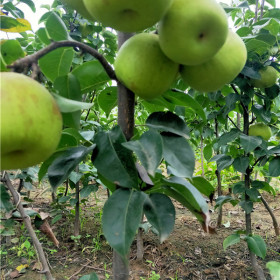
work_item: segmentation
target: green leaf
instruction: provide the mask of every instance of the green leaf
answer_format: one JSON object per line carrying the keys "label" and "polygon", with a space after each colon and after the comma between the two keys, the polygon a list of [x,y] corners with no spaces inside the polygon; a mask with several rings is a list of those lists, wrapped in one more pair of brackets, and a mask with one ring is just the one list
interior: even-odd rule
{"label": "green leaf", "polygon": [[[30,217],[34,217],[38,215],[38,212],[34,210],[30,209],[24,209],[24,213]],[[14,211],[16,212],[13,212],[12,216],[16,218],[22,218],[22,217],[19,211]]]}
{"label": "green leaf", "polygon": [[39,38],[45,45],[49,45],[51,42],[51,41],[45,28],[39,28],[36,32],[36,34]]}
{"label": "green leaf", "polygon": [[[8,3],[3,4],[5,5],[1,5],[1,6],[1,10],[2,8],[6,11],[8,12],[16,18],[19,19],[23,19],[24,17],[24,13],[11,2],[13,1],[8,1]],[[4,2],[2,1],[1,1],[1,4]],[[1,17],[2,19],[2,14]],[[6,0],[5,2],[7,2]]]}
{"label": "green leaf", "polygon": [[249,157],[241,156],[242,157],[238,157],[234,159],[233,165],[236,171],[240,172],[244,174],[245,174],[247,169],[249,165],[250,160]]}
{"label": "green leaf", "polygon": [[27,4],[34,13],[36,12],[36,8],[35,5],[32,0],[21,0],[21,3],[23,3]]}
{"label": "green leaf", "polygon": [[253,180],[251,184],[253,188],[260,189],[268,192],[274,196],[276,196],[276,190],[267,182],[255,180],[254,182]]}
{"label": "green leaf", "polygon": [[98,103],[101,108],[106,114],[107,118],[108,117],[112,109],[116,106],[117,106],[117,87],[113,86],[111,87],[107,87],[102,91],[98,94]]}
{"label": "green leaf", "polygon": [[246,189],[246,194],[249,196],[250,200],[255,202],[259,200],[260,195],[259,191],[255,188],[249,188],[251,189]]}
{"label": "green leaf", "polygon": [[267,52],[268,48],[269,50],[270,45],[263,41],[255,39],[251,39],[246,42],[246,46],[248,53],[252,52],[256,52],[257,54],[262,55]]}
{"label": "green leaf", "polygon": [[261,145],[262,141],[263,140],[259,137],[253,136],[248,136],[244,134],[240,134],[240,143],[245,152],[248,153],[252,151],[256,148]]}
{"label": "green leaf", "polygon": [[85,110],[90,109],[93,105],[93,103],[89,103],[81,102],[69,99],[56,94],[53,94],[54,97],[58,105],[61,112],[64,113],[68,113],[75,112],[79,111],[83,109]]}
{"label": "green leaf", "polygon": [[241,73],[250,78],[255,79],[260,79],[261,77],[258,71],[256,70],[252,67],[245,66],[242,70]]}
{"label": "green leaf", "polygon": [[240,99],[240,95],[235,93],[230,93],[230,94],[226,96],[225,101],[226,101],[226,105],[224,107],[223,117],[226,118],[228,113],[235,109],[237,101],[241,100]]}
{"label": "green leaf", "polygon": [[252,111],[257,117],[261,121],[266,123],[271,121],[271,112],[266,110],[265,107],[258,104],[254,104],[252,107]]}
{"label": "green leaf", "polygon": [[20,44],[17,40],[1,40],[0,46],[1,45],[0,51],[1,51],[2,58],[6,65],[10,65],[11,64],[18,59],[24,57],[25,55],[25,54]]}
{"label": "green leaf", "polygon": [[269,163],[269,175],[273,177],[277,177],[280,176],[280,157],[276,157],[272,159]]}
{"label": "green leaf", "polygon": [[[54,81],[54,88],[58,91],[60,96],[65,97],[65,98],[77,101],[82,101],[82,94],[80,88],[79,82],[75,76],[73,74],[69,73],[68,75],[59,77]],[[63,118],[63,125],[69,127],[79,129],[80,125],[81,110],[77,110],[77,111],[62,114]]]}
{"label": "green leaf", "polygon": [[243,209],[244,210],[246,214],[250,214],[252,212],[253,208],[253,202],[251,201],[241,201],[239,204]]}
{"label": "green leaf", "polygon": [[62,152],[51,164],[48,168],[48,177],[51,185],[54,189],[67,179],[70,174],[81,161],[95,148],[95,144],[90,147],[86,147],[82,146],[78,147],[70,148]]}
{"label": "green leaf", "polygon": [[280,91],[280,89],[278,85],[276,83],[275,85],[271,86],[273,87],[265,88],[265,93],[268,98],[272,100],[275,99],[278,95],[279,97]]}
{"label": "green leaf", "polygon": [[229,236],[223,241],[223,247],[225,251],[229,246],[231,246],[240,242],[240,235],[238,234],[233,234]]}
{"label": "green leaf", "polygon": [[120,186],[128,188],[138,188],[138,176],[134,161],[131,152],[122,145],[126,140],[120,128],[121,127],[116,126],[111,131],[107,132],[102,131],[96,134],[94,138],[94,143],[96,143],[97,148],[94,153],[92,159],[94,165],[97,169],[99,173],[103,175],[106,179]]}
{"label": "green leaf", "polygon": [[272,280],[276,280],[280,279],[280,262],[272,261],[271,261],[267,263],[266,266],[269,270],[272,277]]}
{"label": "green leaf", "polygon": [[144,133],[143,133],[139,140],[126,142],[127,143],[123,143],[123,146],[130,150],[135,152],[141,163],[150,175],[154,176],[156,170],[162,159],[163,147],[162,139],[159,133],[153,130],[150,130]]}
{"label": "green leaf", "polygon": [[166,240],[172,231],[174,227],[175,221],[175,209],[173,204],[170,198],[163,194],[157,193],[153,193],[148,196],[145,201],[144,206],[144,213],[148,220],[150,224],[156,228],[159,233],[160,241],[161,243]]}
{"label": "green leaf", "polygon": [[131,245],[142,218],[144,199],[145,201],[146,196],[143,192],[135,191],[131,189],[126,189],[120,188],[115,191],[109,198],[106,202],[103,209],[102,223],[103,229],[104,234],[108,242],[113,249],[118,252],[121,257],[125,260],[129,251]]}
{"label": "green leaf", "polygon": [[235,129],[231,129],[230,131],[223,134],[219,137],[218,142],[218,147],[220,147],[224,145],[227,145],[227,143],[232,142],[240,135],[240,131],[239,130],[234,128]]}
{"label": "green leaf", "polygon": [[88,197],[92,192],[96,192],[98,190],[98,186],[94,184],[95,185],[88,185],[83,187],[80,192],[80,198],[82,199]]}
{"label": "green leaf", "polygon": [[265,29],[269,31],[270,33],[271,34],[275,36],[276,38],[280,30],[279,21],[280,20],[272,19],[274,18],[270,19],[268,23],[263,29]]}
{"label": "green leaf", "polygon": [[199,176],[195,176],[194,178],[193,176],[191,180],[190,178],[190,181],[194,187],[195,186],[198,190],[199,192],[207,196],[208,197],[212,194],[214,193],[215,189],[211,184],[209,181],[204,178]]}
{"label": "green leaf", "polygon": [[204,198],[201,194],[191,183],[186,180],[182,178],[176,177],[172,177],[169,179],[164,179],[164,183],[171,187],[181,194],[181,196],[187,200],[188,202],[196,211],[206,213],[208,212],[208,206],[205,199]]}
{"label": "green leaf", "polygon": [[39,60],[39,64],[40,68],[43,73],[50,81],[54,82],[57,77],[66,75],[69,73],[74,55],[74,51],[72,48],[66,47],[64,48],[59,48],[47,54],[41,58]]}
{"label": "green leaf", "polygon": [[217,167],[218,171],[222,171],[222,170],[227,168],[227,167],[231,166],[234,160],[234,159],[227,155],[222,155],[222,157],[220,157],[217,161]]}
{"label": "green leaf", "polygon": [[86,62],[76,68],[72,71],[73,75],[75,75],[79,81],[80,83],[82,93],[85,93],[91,91],[97,87],[109,81],[110,81],[110,79],[100,62],[96,60],[92,61]]}
{"label": "green leaf", "polygon": [[163,156],[169,166],[168,167],[169,171],[176,176],[180,177],[184,177],[191,178],[193,174],[195,166],[195,158],[194,153],[189,143],[184,137],[166,133],[162,135],[163,145]]}
{"label": "green leaf", "polygon": [[29,22],[25,19],[23,18],[19,18],[15,19],[11,17],[1,15],[0,18],[0,30],[7,32],[17,33],[24,32],[30,30],[31,30],[31,26]]}
{"label": "green leaf", "polygon": [[242,193],[246,192],[245,191],[245,185],[244,181],[239,181],[241,182],[236,182],[238,183],[234,184],[233,189],[233,194]]}
{"label": "green leaf", "polygon": [[261,236],[257,235],[252,235],[254,236],[247,236],[245,239],[246,243],[247,242],[249,250],[259,257],[260,257],[263,259],[265,258],[267,249],[264,241]]}
{"label": "green leaf", "polygon": [[0,184],[0,209],[4,209],[7,212],[13,209],[13,205],[12,205],[9,193],[8,194],[7,190],[3,184]]}
{"label": "green leaf", "polygon": [[182,91],[177,90],[171,91],[173,90],[170,90],[168,91],[162,95],[163,98],[175,105],[180,106],[188,107],[192,108],[195,113],[205,122],[206,122],[206,115],[204,111],[202,106],[190,95]]}
{"label": "green leaf", "polygon": [[174,114],[168,111],[169,112],[156,112],[151,114],[146,121],[146,125],[157,130],[162,131],[174,133],[174,134],[188,138],[189,136],[189,129],[186,125],[186,124],[181,118]]}
{"label": "green leaf", "polygon": [[227,196],[219,196],[216,201],[215,208],[220,207],[224,204],[229,202],[230,203],[234,206],[238,204],[238,200],[234,199],[229,195]]}
{"label": "green leaf", "polygon": [[68,34],[67,29],[67,28],[62,20],[56,13],[52,12],[48,17],[48,18],[45,24],[47,33],[52,40],[57,41],[67,40],[71,39]]}
{"label": "green leaf", "polygon": [[204,157],[206,160],[207,161],[209,161],[212,157],[213,153],[213,149],[212,144],[210,144],[206,145],[203,149],[203,153]]}
{"label": "green leaf", "polygon": [[93,272],[93,273],[86,275],[85,275],[78,279],[79,280],[99,280],[99,279],[96,273]]}

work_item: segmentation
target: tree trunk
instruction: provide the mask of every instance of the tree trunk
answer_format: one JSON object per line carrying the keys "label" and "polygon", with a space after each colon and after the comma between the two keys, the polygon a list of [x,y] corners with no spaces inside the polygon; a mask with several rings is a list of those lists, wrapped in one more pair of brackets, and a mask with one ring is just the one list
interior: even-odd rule
{"label": "tree trunk", "polygon": [[141,228],[138,229],[137,238],[137,260],[138,260],[142,261],[144,256],[144,252],[143,239],[143,229]]}
{"label": "tree trunk", "polygon": [[[218,192],[218,196],[221,196],[222,194],[222,188],[221,179],[221,175],[220,171],[216,170],[217,184]],[[217,227],[221,227],[222,223],[223,212],[222,212],[223,210],[221,205],[218,209],[219,213],[218,211],[217,223]]]}
{"label": "tree trunk", "polygon": [[[252,266],[256,274],[258,280],[265,280],[265,278],[263,270],[259,265],[257,261],[256,255],[251,251],[250,250],[248,246],[248,248]],[[243,115],[244,121],[244,125],[243,130],[244,134],[248,135],[249,127],[249,118],[248,107],[243,104],[242,105],[244,111]],[[252,230],[251,213],[245,213],[246,227],[246,232],[247,236],[252,234]],[[253,170],[249,167],[248,167],[245,174],[245,189],[250,189],[250,179],[252,171]],[[250,200],[249,196],[245,193],[245,201],[250,201]],[[249,157],[249,154],[245,155]]]}
{"label": "tree trunk", "polygon": [[[120,83],[118,81],[118,124],[122,130],[127,140],[128,140],[133,136],[134,126],[134,115],[135,99],[135,95]],[[129,259],[127,256],[127,260],[123,260],[118,253],[114,249],[113,254],[113,280],[125,280],[129,279]],[[132,33],[128,33],[118,32],[118,48],[120,48],[123,43],[133,35]]]}
{"label": "tree trunk", "polygon": [[200,148],[201,164],[201,169],[202,173],[201,175],[204,179],[205,175],[204,166],[204,162],[203,147],[204,149],[203,137],[201,136],[200,144]]}
{"label": "tree trunk", "polygon": [[[74,231],[74,236],[77,237],[80,233],[80,191],[79,180],[75,185],[75,198],[77,201],[75,205],[75,214]],[[79,172],[79,166],[76,167],[76,172]]]}
{"label": "tree trunk", "polygon": [[[221,174],[221,173],[217,168],[215,172],[217,179],[217,188],[218,196],[221,196],[222,194]],[[218,209],[217,226],[217,227],[221,227],[222,222],[222,218],[223,214],[222,206],[221,205]],[[215,119],[215,135],[217,140],[219,137],[219,131],[218,122],[216,118]],[[217,151],[217,154],[219,154],[219,151]]]}
{"label": "tree trunk", "polygon": [[25,211],[21,202],[19,193],[15,190],[9,178],[8,174],[5,171],[2,178],[3,183],[7,186],[13,197],[15,205],[19,212],[24,222],[35,248],[37,252],[38,258],[42,265],[42,271],[39,273],[45,274],[46,279],[49,280],[54,280],[50,271],[49,265],[48,264],[47,259],[43,250],[41,243],[40,243],[32,226],[31,221],[29,216],[25,214]]}

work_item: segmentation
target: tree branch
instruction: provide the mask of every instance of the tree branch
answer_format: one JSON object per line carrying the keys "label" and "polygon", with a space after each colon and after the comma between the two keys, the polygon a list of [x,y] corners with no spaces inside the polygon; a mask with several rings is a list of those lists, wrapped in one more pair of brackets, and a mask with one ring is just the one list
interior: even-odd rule
{"label": "tree branch", "polygon": [[43,250],[41,243],[40,243],[32,226],[31,221],[29,216],[25,214],[25,211],[22,204],[20,200],[20,196],[16,190],[14,188],[7,173],[4,171],[2,178],[1,176],[1,181],[6,185],[13,197],[14,202],[24,222],[30,236],[38,255],[40,261],[43,267],[41,273],[45,274],[47,280],[54,280],[50,271],[47,259]]}
{"label": "tree branch", "polygon": [[11,65],[7,67],[12,69],[16,72],[23,72],[24,69],[34,65],[34,63],[38,63],[38,60],[47,54],[56,49],[63,47],[68,47],[79,48],[82,52],[86,52],[93,56],[94,57],[101,63],[109,77],[114,80],[117,80],[115,73],[112,67],[107,61],[104,56],[91,47],[83,43],[75,41],[70,41],[66,40],[64,41],[52,42],[51,44],[44,48],[33,54],[20,59],[16,61]]}

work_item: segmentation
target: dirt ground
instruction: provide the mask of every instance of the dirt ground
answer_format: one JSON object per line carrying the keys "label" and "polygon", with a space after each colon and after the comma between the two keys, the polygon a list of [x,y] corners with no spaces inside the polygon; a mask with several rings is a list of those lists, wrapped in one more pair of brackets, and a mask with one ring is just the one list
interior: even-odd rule
{"label": "dirt ground", "polygon": [[[224,251],[222,244],[224,239],[236,230],[245,229],[244,212],[238,207],[232,207],[229,203],[223,206],[223,226],[216,229],[217,234],[210,235],[205,233],[191,213],[179,204],[175,202],[176,212],[176,224],[173,232],[164,243],[160,244],[157,236],[151,230],[143,234],[144,246],[144,260],[136,260],[136,240],[132,246],[130,256],[130,263],[131,279],[139,280],[174,279],[205,279],[212,280],[216,279],[231,280],[256,279],[251,267],[247,246],[244,241],[231,247]],[[112,251],[101,232],[100,223],[100,211],[106,196],[106,191],[101,189],[83,206],[82,217],[82,225],[81,238],[75,243],[71,238],[73,231],[73,219],[65,217],[51,227],[60,243],[59,249],[52,244],[39,232],[38,235],[48,256],[49,262],[52,268],[52,273],[56,280],[77,280],[83,275],[94,272],[102,279],[112,279]],[[259,263],[264,269],[266,263],[271,260],[280,261],[280,237],[276,238],[270,216],[262,204],[258,202],[255,206],[252,216],[254,234],[262,235],[267,245],[267,255],[265,260],[258,258]],[[26,258],[20,257],[9,252],[8,256],[2,256],[1,262],[2,266],[1,280],[8,279],[7,272],[14,270],[17,266],[26,262]],[[24,280],[34,280],[45,279],[34,268],[35,258],[33,258],[25,272],[18,278]],[[265,195],[280,224],[280,193],[275,197]],[[44,211],[50,211],[49,200],[42,196],[37,196],[33,203],[34,207],[39,207]],[[213,211],[211,215],[212,225],[214,225],[217,217],[217,211],[209,204],[209,208]],[[271,279],[266,269],[266,279]]]}

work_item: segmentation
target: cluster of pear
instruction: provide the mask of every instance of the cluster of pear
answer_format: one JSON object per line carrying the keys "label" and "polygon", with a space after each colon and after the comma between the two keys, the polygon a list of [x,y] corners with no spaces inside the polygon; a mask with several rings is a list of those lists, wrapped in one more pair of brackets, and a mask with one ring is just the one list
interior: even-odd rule
{"label": "cluster of pear", "polygon": [[62,117],[60,111],[56,102],[52,96],[44,86],[26,75],[12,72],[1,72],[0,92],[1,104],[1,136],[0,140],[1,146],[1,170],[18,169],[26,168],[40,163],[45,160],[55,152],[61,137],[62,127]]}
{"label": "cluster of pear", "polygon": [[247,51],[244,43],[238,35],[229,29],[227,16],[223,8],[214,0],[141,0],[84,0],[81,5],[79,1],[71,0],[61,0],[65,3],[84,14],[85,9],[91,17],[105,25],[124,32],[139,32],[158,23],[158,33],[139,33],[126,41],[119,50],[114,66],[118,78],[123,84],[137,95],[145,99],[152,99],[159,96],[171,87],[179,72],[183,80],[191,87],[202,92],[209,92],[218,90],[224,85],[232,81],[240,72],[244,66],[247,58]]}

